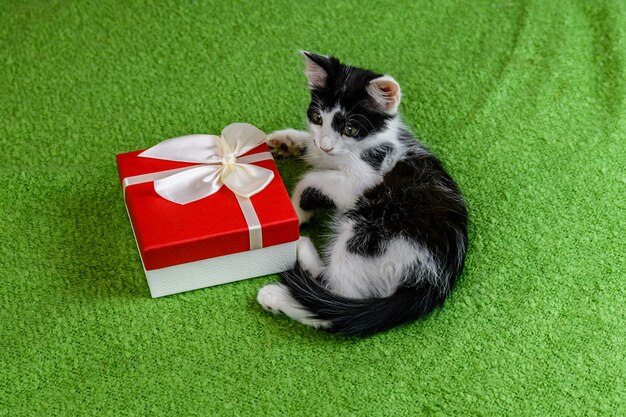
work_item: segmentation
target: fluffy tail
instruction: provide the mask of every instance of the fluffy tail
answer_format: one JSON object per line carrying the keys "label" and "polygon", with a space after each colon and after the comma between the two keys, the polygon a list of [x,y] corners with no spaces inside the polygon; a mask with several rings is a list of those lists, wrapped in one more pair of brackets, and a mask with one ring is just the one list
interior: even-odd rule
{"label": "fluffy tail", "polygon": [[310,314],[310,318],[323,320],[329,322],[329,326],[323,329],[330,332],[363,337],[387,330],[391,328],[417,319],[426,315],[444,302],[445,296],[439,289],[426,282],[421,283],[414,287],[399,288],[392,296],[381,298],[355,299],[345,297],[332,293],[311,276],[312,275],[297,265],[294,269],[281,274],[282,283],[288,288],[291,294]]}

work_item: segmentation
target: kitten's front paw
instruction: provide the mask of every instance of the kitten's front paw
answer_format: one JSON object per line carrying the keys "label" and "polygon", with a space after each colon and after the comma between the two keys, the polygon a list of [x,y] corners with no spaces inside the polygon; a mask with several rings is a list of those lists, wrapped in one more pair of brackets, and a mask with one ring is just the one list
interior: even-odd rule
{"label": "kitten's front paw", "polygon": [[298,136],[303,133],[292,129],[286,129],[273,132],[268,136],[267,144],[271,151],[274,155],[282,158],[299,156],[301,149],[298,143]]}
{"label": "kitten's front paw", "polygon": [[299,220],[299,225],[302,225],[306,223],[311,219],[313,215],[313,211],[306,211],[301,208],[299,204],[294,201],[292,201],[298,218]]}

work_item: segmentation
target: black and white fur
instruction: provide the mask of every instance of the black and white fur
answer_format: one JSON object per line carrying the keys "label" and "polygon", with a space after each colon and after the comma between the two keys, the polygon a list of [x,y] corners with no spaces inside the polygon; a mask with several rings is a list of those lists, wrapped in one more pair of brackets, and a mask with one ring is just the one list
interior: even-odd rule
{"label": "black and white fur", "polygon": [[422,317],[444,302],[463,268],[467,244],[467,210],[458,188],[437,159],[413,137],[398,115],[401,92],[399,84],[390,76],[341,64],[336,58],[304,52],[308,82],[312,98],[308,111],[310,131],[306,132],[289,129],[271,133],[268,143],[274,150],[299,148],[305,160],[313,167],[295,187],[292,200],[301,224],[307,222],[317,208],[334,208],[333,228],[334,236],[322,259],[309,239],[301,236],[297,250],[298,262],[294,269],[281,275],[281,283],[268,285],[260,289],[257,300],[268,311],[284,314],[305,324],[328,331],[361,336],[369,335]]}

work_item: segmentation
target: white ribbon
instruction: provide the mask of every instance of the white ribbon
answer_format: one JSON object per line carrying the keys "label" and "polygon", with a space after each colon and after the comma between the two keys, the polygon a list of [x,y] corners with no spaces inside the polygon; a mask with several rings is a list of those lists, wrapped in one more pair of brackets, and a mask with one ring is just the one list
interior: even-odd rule
{"label": "white ribbon", "polygon": [[223,129],[221,136],[209,135],[189,135],[170,139],[162,142],[138,155],[144,157],[199,164],[169,176],[154,181],[155,192],[166,199],[179,204],[186,204],[212,195],[224,185],[239,196],[249,198],[261,191],[273,180],[274,174],[272,170],[250,164],[250,159],[244,160],[240,157],[265,141],[266,134],[254,126],[246,123],[233,123]]}
{"label": "white ribbon", "polygon": [[223,129],[221,136],[196,134],[178,137],[166,140],[143,152],[137,156],[180,162],[194,163],[194,166],[128,177],[123,180],[123,188],[136,184],[154,181],[154,190],[164,199],[183,205],[210,196],[225,186],[235,194],[249,229],[250,239],[250,250],[262,248],[261,224],[249,198],[266,188],[274,177],[274,171],[251,164],[263,160],[272,159],[271,153],[263,152],[241,157],[262,143],[266,140],[266,134],[254,126],[246,123],[233,123]]}

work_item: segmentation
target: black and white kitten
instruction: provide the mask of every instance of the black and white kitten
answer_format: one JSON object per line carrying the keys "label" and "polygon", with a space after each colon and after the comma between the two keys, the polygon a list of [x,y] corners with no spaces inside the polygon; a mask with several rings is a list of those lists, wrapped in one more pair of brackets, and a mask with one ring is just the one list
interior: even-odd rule
{"label": "black and white kitten", "polygon": [[259,289],[258,302],[268,311],[284,314],[307,325],[333,332],[362,336],[373,334],[421,317],[444,303],[463,267],[467,244],[467,210],[458,188],[437,159],[412,136],[397,114],[402,90],[393,77],[342,64],[335,58],[304,52],[308,82],[312,98],[308,110],[310,132],[288,129],[272,133],[267,143],[275,149],[300,147],[304,158],[313,168],[295,187],[292,199],[301,223],[308,221],[316,208],[334,208],[333,238],[322,260],[309,239],[301,236],[297,248],[298,263],[293,270],[282,274],[280,284],[271,284]]}

